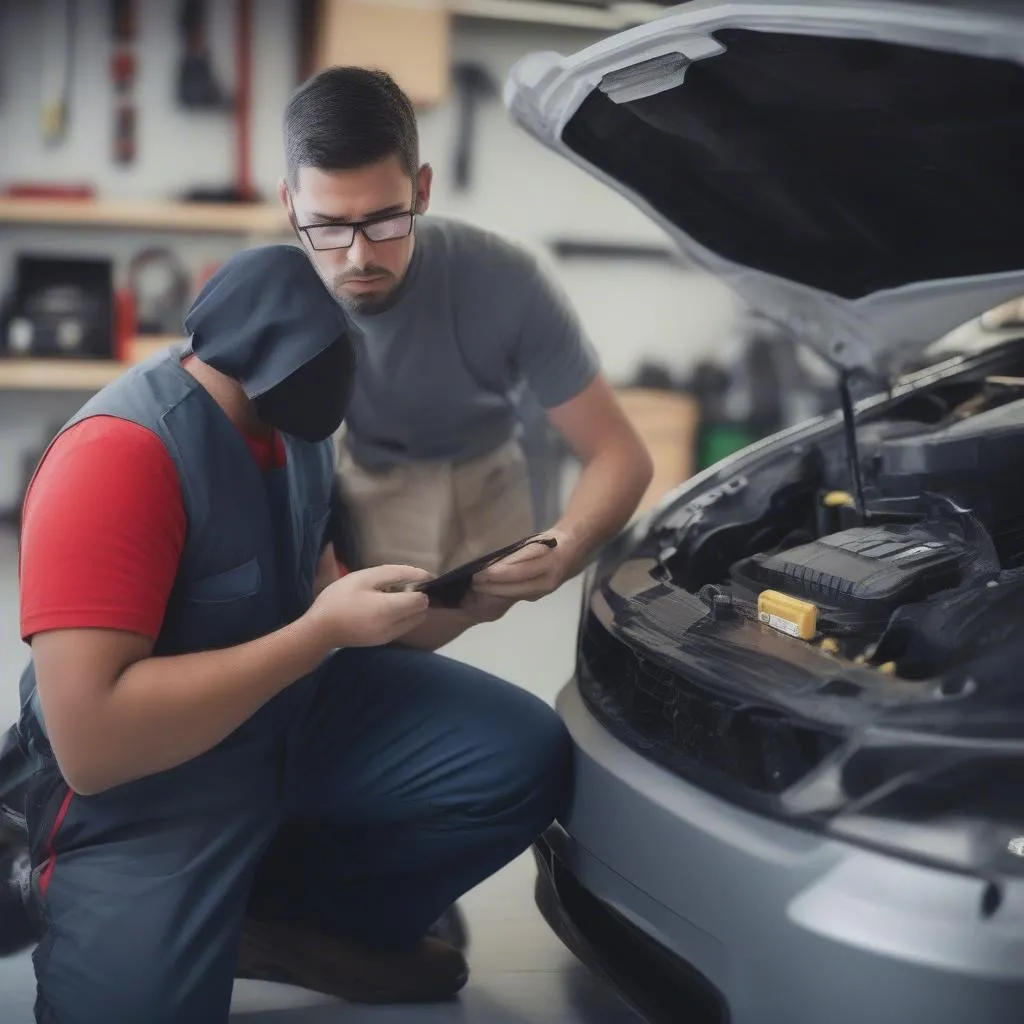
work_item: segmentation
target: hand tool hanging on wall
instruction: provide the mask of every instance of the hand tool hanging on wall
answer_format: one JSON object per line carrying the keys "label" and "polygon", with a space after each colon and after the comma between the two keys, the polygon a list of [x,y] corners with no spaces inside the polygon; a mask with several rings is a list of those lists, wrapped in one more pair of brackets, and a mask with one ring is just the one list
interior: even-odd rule
{"label": "hand tool hanging on wall", "polygon": [[43,50],[41,61],[43,81],[42,86],[42,137],[48,146],[58,145],[66,139],[70,112],[70,98],[73,69],[74,33],[77,10],[77,0],[46,0],[43,40]]}
{"label": "hand tool hanging on wall", "polygon": [[498,97],[499,92],[497,83],[486,68],[477,63],[459,63],[452,67],[452,78],[457,98],[458,109],[457,118],[454,178],[455,186],[458,191],[464,191],[469,187],[471,174],[471,161],[476,123],[476,114],[479,101]]}
{"label": "hand tool hanging on wall", "polygon": [[213,65],[206,33],[206,4],[201,0],[183,0],[180,11],[179,25],[183,40],[184,50],[179,67],[177,87],[178,104],[189,110],[226,110],[231,108],[232,104],[217,78]]}
{"label": "hand tool hanging on wall", "polygon": [[111,60],[111,72],[114,88],[113,161],[122,166],[133,163],[137,157],[136,118],[136,109],[133,98],[136,79],[136,0],[111,0],[113,50]]}
{"label": "hand tool hanging on wall", "polygon": [[236,0],[236,23],[235,27],[236,57],[236,88],[235,111],[236,145],[236,181],[237,199],[244,202],[257,201],[259,197],[252,178],[251,155],[251,132],[253,5],[252,0]]}
{"label": "hand tool hanging on wall", "polygon": [[251,160],[252,37],[253,33],[253,0],[236,0],[235,8],[236,76],[236,96],[234,104],[234,116],[236,135],[235,181],[222,188],[196,188],[186,193],[185,198],[192,201],[233,202],[258,202],[260,197],[252,179]]}
{"label": "hand tool hanging on wall", "polygon": [[297,0],[294,21],[296,37],[296,61],[295,66],[297,73],[294,83],[295,87],[316,73],[316,50],[321,28],[322,0]]}

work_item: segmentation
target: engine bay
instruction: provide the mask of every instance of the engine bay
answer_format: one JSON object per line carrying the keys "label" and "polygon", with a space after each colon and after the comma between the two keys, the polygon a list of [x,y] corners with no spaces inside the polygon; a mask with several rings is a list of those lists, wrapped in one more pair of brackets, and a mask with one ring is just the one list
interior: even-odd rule
{"label": "engine bay", "polygon": [[710,606],[815,648],[827,656],[906,680],[934,679],[1018,630],[1024,595],[1024,376],[991,374],[949,379],[932,388],[908,389],[905,399],[881,404],[881,413],[861,415],[851,452],[852,419],[813,442],[784,445],[669,513],[656,526],[659,572]]}

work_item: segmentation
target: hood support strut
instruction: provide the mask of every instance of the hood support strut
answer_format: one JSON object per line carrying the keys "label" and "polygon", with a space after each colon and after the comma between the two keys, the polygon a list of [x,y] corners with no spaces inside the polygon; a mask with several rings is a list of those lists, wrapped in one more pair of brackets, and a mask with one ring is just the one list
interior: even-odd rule
{"label": "hood support strut", "polygon": [[854,503],[858,521],[862,524],[866,523],[867,516],[865,507],[863,481],[861,471],[856,431],[856,426],[851,387],[851,371],[843,370],[840,376],[840,393],[847,461],[852,483]]}

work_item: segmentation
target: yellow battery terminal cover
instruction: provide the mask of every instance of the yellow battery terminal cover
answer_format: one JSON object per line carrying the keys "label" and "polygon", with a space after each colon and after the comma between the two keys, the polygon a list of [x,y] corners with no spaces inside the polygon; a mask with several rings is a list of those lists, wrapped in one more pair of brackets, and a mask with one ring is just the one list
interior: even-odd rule
{"label": "yellow battery terminal cover", "polygon": [[830,491],[825,494],[822,499],[823,505],[828,508],[850,507],[854,505],[854,499],[849,493],[842,491]]}
{"label": "yellow battery terminal cover", "polygon": [[804,640],[811,640],[817,632],[817,607],[812,603],[772,590],[765,590],[758,596],[758,613],[759,621],[787,635]]}

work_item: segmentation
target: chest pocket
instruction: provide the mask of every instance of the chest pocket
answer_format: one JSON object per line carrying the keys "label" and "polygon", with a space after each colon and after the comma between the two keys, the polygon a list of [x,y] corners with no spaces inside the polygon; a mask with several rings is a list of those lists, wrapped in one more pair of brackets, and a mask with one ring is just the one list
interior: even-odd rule
{"label": "chest pocket", "polygon": [[224,570],[200,577],[183,579],[170,603],[161,636],[161,646],[180,653],[217,649],[247,642],[272,630],[279,624],[276,603],[268,599],[272,593],[258,557],[254,556],[248,560]]}
{"label": "chest pocket", "polygon": [[261,572],[258,558],[254,556],[244,563],[195,581],[187,588],[188,600],[200,604],[219,604],[252,597],[259,591],[261,583]]}

